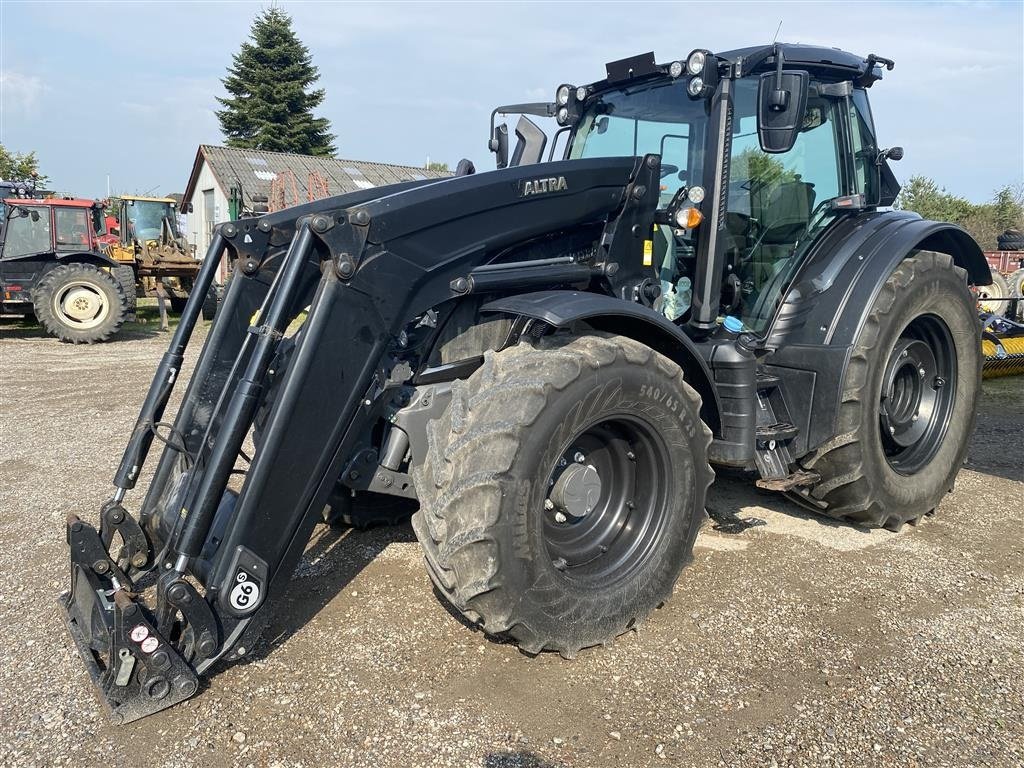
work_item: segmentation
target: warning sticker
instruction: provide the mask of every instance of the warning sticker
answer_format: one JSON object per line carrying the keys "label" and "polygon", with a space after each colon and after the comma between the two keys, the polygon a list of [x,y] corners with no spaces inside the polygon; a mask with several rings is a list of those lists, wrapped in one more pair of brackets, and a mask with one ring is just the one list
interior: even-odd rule
{"label": "warning sticker", "polygon": [[653,240],[644,240],[643,249],[643,266],[652,266],[653,262]]}

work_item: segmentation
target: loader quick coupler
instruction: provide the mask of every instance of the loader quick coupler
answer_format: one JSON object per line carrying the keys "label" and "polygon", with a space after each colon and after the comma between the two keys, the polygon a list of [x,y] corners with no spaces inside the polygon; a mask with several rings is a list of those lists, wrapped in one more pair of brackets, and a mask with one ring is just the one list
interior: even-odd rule
{"label": "loader quick coupler", "polygon": [[109,552],[115,534],[120,535],[123,546],[117,560],[122,563],[122,567],[129,567],[140,570],[146,568],[151,556],[151,545],[140,525],[119,503],[112,500],[105,503],[101,510],[101,522],[99,538],[105,551]]}
{"label": "loader quick coupler", "polygon": [[[108,555],[97,530],[70,514],[67,523],[67,533],[71,551],[71,590],[60,597],[68,629],[104,704],[117,723],[128,723],[189,698],[198,690],[198,676],[161,630],[160,622],[132,598],[132,582],[122,568]],[[167,591],[183,603],[194,602],[194,592],[182,591],[179,581]],[[198,631],[194,648],[212,651],[217,641]]]}

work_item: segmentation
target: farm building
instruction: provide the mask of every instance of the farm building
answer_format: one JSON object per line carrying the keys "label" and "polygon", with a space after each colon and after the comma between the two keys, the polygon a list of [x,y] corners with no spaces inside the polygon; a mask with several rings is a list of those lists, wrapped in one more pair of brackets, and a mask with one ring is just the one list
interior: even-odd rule
{"label": "farm building", "polygon": [[252,208],[254,196],[266,196],[271,211],[333,195],[406,181],[446,177],[448,173],[401,165],[206,145],[199,146],[183,198],[185,211],[192,203],[192,211],[187,214],[186,236],[200,257],[206,252],[214,224],[238,218],[241,212]]}

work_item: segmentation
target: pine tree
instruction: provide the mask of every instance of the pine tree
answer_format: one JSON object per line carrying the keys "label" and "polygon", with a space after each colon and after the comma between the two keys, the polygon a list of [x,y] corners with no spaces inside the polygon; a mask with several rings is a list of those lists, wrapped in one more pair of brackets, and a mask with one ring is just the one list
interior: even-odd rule
{"label": "pine tree", "polygon": [[325,93],[323,89],[309,89],[319,78],[318,69],[314,66],[308,49],[298,38],[292,28],[291,18],[283,10],[271,8],[255,19],[251,31],[251,40],[244,41],[222,81],[230,97],[217,99],[225,108],[217,112],[228,146],[326,156],[335,154],[334,140],[328,119],[314,117],[313,109],[322,103]]}

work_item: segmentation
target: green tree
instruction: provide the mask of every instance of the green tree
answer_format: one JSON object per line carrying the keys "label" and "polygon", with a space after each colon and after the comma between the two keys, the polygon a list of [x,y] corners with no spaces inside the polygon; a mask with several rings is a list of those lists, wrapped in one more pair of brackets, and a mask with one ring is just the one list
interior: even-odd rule
{"label": "green tree", "polygon": [[314,117],[313,110],[322,103],[326,91],[310,87],[319,79],[318,69],[314,66],[308,48],[296,37],[289,15],[277,8],[272,8],[257,16],[252,26],[250,40],[244,41],[222,81],[230,97],[217,99],[225,108],[217,112],[228,146],[326,156],[334,155],[335,149],[328,119]]}
{"label": "green tree", "polygon": [[916,212],[926,219],[950,222],[960,224],[974,213],[975,206],[964,198],[949,193],[943,188],[939,188],[935,181],[927,177],[918,175],[912,177],[902,188],[894,206],[899,209]]}
{"label": "green tree", "polygon": [[444,162],[428,162],[426,166],[425,166],[427,170],[439,172],[448,172],[449,168],[448,163]]}
{"label": "green tree", "polygon": [[41,185],[47,181],[48,177],[39,173],[39,162],[35,152],[22,153],[11,152],[0,143],[0,179],[7,181],[26,181],[34,177],[37,183]]}
{"label": "green tree", "polygon": [[1007,185],[996,190],[992,200],[994,222],[1000,233],[1008,229],[1024,229],[1024,184],[1013,187]]}
{"label": "green tree", "polygon": [[949,222],[963,226],[984,250],[995,250],[997,246],[997,236],[1007,229],[1024,227],[1024,187],[1005,186],[996,190],[990,203],[974,204],[964,198],[954,195],[939,187],[932,179],[922,176],[914,176],[902,188],[896,203],[895,208],[916,212],[926,219]]}

